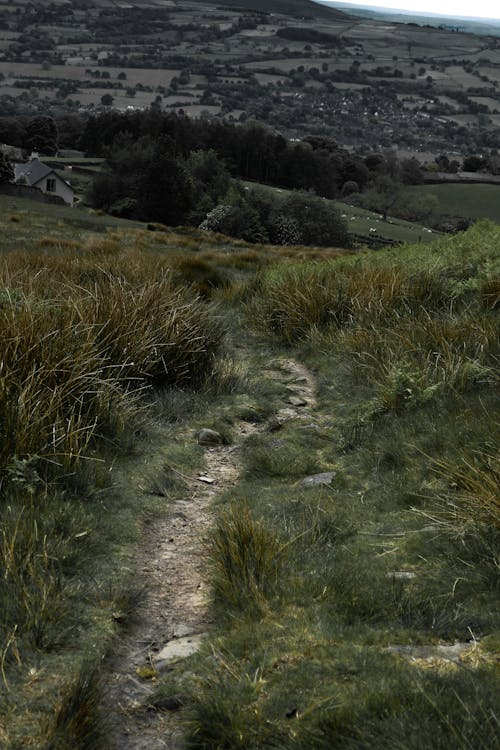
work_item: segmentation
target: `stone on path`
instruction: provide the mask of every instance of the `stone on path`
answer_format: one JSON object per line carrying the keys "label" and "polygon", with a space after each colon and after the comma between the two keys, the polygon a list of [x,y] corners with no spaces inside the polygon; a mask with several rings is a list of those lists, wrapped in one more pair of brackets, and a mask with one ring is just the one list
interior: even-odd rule
{"label": "stone on path", "polygon": [[207,428],[203,428],[197,433],[198,443],[201,445],[207,445],[211,446],[220,445],[223,443],[223,439],[221,435],[217,431]]}
{"label": "stone on path", "polygon": [[286,400],[292,405],[298,407],[307,405],[307,401],[304,398],[296,396],[291,396]]}
{"label": "stone on path", "polygon": [[157,654],[156,659],[160,662],[166,662],[181,658],[186,658],[199,650],[206,635],[203,632],[202,634],[190,635],[172,640]]}

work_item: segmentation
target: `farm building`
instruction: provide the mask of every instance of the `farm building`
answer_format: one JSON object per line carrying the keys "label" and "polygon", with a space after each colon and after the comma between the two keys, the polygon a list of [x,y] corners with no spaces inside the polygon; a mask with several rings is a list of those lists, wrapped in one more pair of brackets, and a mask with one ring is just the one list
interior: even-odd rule
{"label": "farm building", "polygon": [[32,156],[28,162],[15,164],[14,167],[15,176],[14,181],[16,184],[25,185],[36,188],[45,193],[50,195],[59,196],[66,203],[70,205],[74,203],[75,195],[73,190],[68,182],[60,177],[53,169],[40,161],[36,156]]}

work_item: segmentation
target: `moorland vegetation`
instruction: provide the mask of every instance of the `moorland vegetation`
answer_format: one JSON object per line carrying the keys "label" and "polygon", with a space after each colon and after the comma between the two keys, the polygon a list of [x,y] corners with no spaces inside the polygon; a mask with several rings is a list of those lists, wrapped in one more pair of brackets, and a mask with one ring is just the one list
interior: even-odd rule
{"label": "moorland vegetation", "polygon": [[[483,223],[458,236],[426,246],[406,246],[377,253],[344,254],[310,249],[253,245],[197,230],[111,229],[99,236],[46,218],[23,251],[5,252],[1,259],[1,478],[2,498],[0,612],[1,741],[6,748],[24,748],[28,742],[45,750],[107,747],[99,715],[101,658],[137,606],[132,556],[143,514],[157,513],[186,488],[175,482],[159,499],[143,488],[165,462],[185,473],[203,465],[203,451],[190,438],[190,426],[222,423],[230,441],[232,424],[240,418],[269,425],[240,446],[245,469],[238,485],[218,498],[218,519],[210,541],[213,630],[201,651],[162,676],[149,672],[157,687],[148,709],[161,711],[167,695],[179,696],[188,744],[191,748],[374,748],[495,748],[498,740],[498,682],[494,672],[498,649],[499,500],[498,495],[498,226]],[[304,419],[275,420],[288,391],[264,372],[283,355],[303,361],[316,376],[317,404]],[[335,471],[331,485],[302,486],[298,480],[315,471]],[[4,230],[32,222],[29,213],[13,209],[2,218]]]}

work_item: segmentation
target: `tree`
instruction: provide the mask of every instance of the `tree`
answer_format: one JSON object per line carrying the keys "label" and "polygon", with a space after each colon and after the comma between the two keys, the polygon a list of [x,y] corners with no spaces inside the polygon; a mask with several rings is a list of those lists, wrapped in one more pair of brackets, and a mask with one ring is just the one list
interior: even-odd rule
{"label": "tree", "polygon": [[14,180],[14,170],[10,161],[8,157],[4,154],[0,152],[0,184],[5,184],[10,182]]}
{"label": "tree", "polygon": [[400,195],[402,188],[402,184],[398,181],[393,179],[387,175],[380,175],[375,181],[372,188],[363,193],[361,202],[364,207],[377,212],[381,214],[384,221],[387,221],[388,212],[394,207]]}
{"label": "tree", "polygon": [[113,103],[114,99],[112,95],[108,93],[107,93],[102,96],[100,100],[102,105],[105,106],[111,106]]}
{"label": "tree", "polygon": [[330,246],[348,246],[349,242],[346,223],[330,202],[322,198],[314,197],[302,192],[294,192],[284,203],[281,210],[282,214],[295,221],[299,228],[301,242],[307,245]]}
{"label": "tree", "polygon": [[147,136],[135,140],[131,133],[123,133],[115,138],[114,146],[109,153],[105,170],[94,178],[89,197],[93,205],[120,215],[147,221],[156,221],[171,225],[177,225],[185,222],[194,202],[194,191],[193,182],[182,160],[175,158],[173,141],[167,137],[161,137],[156,141]]}
{"label": "tree", "polygon": [[27,129],[27,138],[24,146],[29,150],[38,152],[40,151],[49,155],[54,155],[58,147],[58,129],[55,121],[52,117],[42,116],[31,118],[28,124]]}
{"label": "tree", "polygon": [[200,229],[215,231],[245,240],[245,241],[254,243],[267,241],[268,237],[265,228],[262,226],[258,212],[248,203],[245,202],[240,205],[233,206],[227,205],[221,205],[217,206],[211,211],[200,225]]}

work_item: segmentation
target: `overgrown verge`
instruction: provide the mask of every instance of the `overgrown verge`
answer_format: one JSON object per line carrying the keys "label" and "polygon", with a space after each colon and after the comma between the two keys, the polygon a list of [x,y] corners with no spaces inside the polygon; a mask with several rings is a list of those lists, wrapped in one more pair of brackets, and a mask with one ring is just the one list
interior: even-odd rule
{"label": "overgrown verge", "polygon": [[[156,689],[158,706],[174,693],[186,708],[189,748],[387,748],[488,750],[498,747],[500,707],[498,699],[499,610],[498,445],[498,268],[499,228],[481,224],[462,237],[426,249],[410,248],[334,262],[269,268],[261,275],[249,306],[251,320],[264,334],[268,345],[293,347],[317,373],[319,404],[307,419],[270,420],[269,430],[247,440],[243,452],[247,472],[242,483],[223,498],[220,519],[210,546],[213,566],[213,605],[219,627],[202,653],[176,665]],[[331,472],[329,484],[300,483],[303,476],[318,472]]]}
{"label": "overgrown verge", "polygon": [[146,250],[132,254],[122,250],[118,241],[95,240],[85,249],[5,254],[0,263],[0,455],[0,687],[3,697],[0,713],[0,745],[11,750],[33,746],[54,750],[100,747],[103,741],[95,709],[98,702],[95,673],[110,638],[133,607],[135,596],[126,548],[134,541],[145,500],[136,487],[127,486],[120,466],[149,442],[153,430],[152,394],[175,388],[188,391],[208,383],[219,365],[223,329],[213,310],[187,289],[174,285],[167,259]]}

